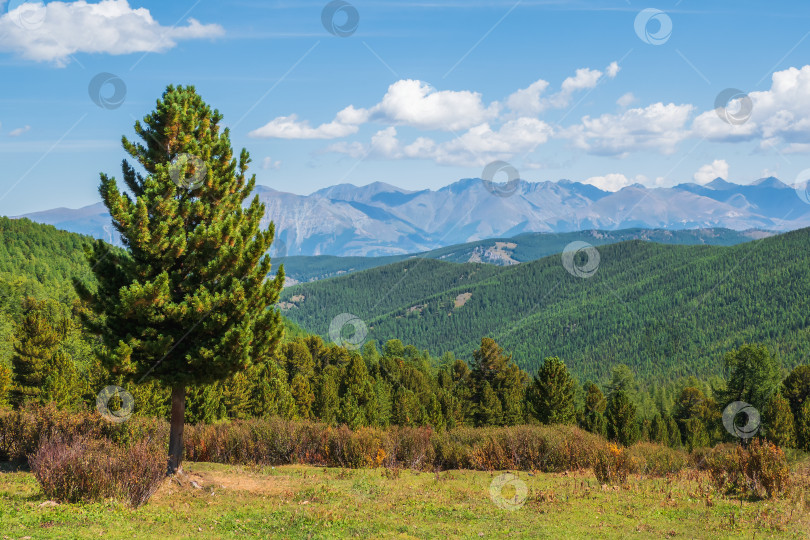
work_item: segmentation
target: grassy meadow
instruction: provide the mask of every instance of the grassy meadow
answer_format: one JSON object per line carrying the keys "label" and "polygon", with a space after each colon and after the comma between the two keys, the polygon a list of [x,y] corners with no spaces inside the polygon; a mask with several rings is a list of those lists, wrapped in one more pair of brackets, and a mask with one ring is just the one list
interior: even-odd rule
{"label": "grassy meadow", "polygon": [[[44,498],[32,473],[5,465],[0,477],[0,539],[43,538],[473,538],[806,538],[810,533],[810,504],[804,500],[806,490],[797,490],[782,499],[753,501],[723,496],[716,492],[703,472],[688,469],[668,478],[650,478],[633,474],[623,486],[600,486],[591,471],[556,473],[514,472],[528,487],[524,505],[514,510],[502,509],[491,499],[490,484],[501,473],[463,470],[434,473],[382,468],[350,469],[305,466],[253,467],[187,462],[183,478],[167,479],[149,503],[137,510],[112,501],[86,504],[56,504]],[[513,500],[516,490],[507,484],[500,496]],[[794,471],[794,481],[807,482],[807,472]]]}

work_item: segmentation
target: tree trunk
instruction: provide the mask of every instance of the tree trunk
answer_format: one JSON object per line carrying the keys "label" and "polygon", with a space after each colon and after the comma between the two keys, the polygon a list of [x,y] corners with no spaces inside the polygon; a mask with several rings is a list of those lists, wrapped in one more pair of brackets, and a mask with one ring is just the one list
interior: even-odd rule
{"label": "tree trunk", "polygon": [[186,388],[183,386],[176,386],[172,388],[171,401],[171,409],[170,430],[169,453],[167,475],[172,475],[182,472],[181,466],[183,455],[183,438]]}

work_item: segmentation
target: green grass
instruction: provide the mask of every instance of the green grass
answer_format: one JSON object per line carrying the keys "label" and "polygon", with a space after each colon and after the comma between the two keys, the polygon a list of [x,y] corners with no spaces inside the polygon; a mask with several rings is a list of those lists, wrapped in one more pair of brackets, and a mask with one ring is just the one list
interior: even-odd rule
{"label": "green grass", "polygon": [[[355,470],[296,466],[254,468],[203,463],[186,463],[187,478],[183,483],[167,482],[147,505],[137,510],[111,502],[104,503],[48,505],[31,473],[8,468],[0,473],[0,538],[348,538],[595,538],[755,538],[772,537],[805,538],[810,530],[810,507],[798,492],[781,500],[747,501],[723,497],[712,490],[701,474],[690,470],[672,479],[632,477],[626,486],[601,487],[589,471],[579,473],[541,474],[515,473],[528,485],[527,503],[515,511],[501,509],[490,499],[489,484],[499,473],[448,471],[437,474],[404,470],[395,475],[384,469]],[[509,497],[515,492],[506,487],[502,495]],[[191,487],[193,479],[201,488]]]}

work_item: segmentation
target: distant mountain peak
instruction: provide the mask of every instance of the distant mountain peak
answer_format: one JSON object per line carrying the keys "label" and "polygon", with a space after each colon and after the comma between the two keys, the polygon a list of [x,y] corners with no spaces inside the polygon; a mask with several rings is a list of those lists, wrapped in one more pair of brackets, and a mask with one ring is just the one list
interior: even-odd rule
{"label": "distant mountain peak", "polygon": [[721,190],[734,189],[739,187],[739,185],[729,182],[719,176],[713,180],[703,186],[715,190]]}
{"label": "distant mountain peak", "polygon": [[765,187],[769,187],[779,189],[792,189],[792,188],[778,179],[772,176],[767,177],[759,179],[751,184],[752,186]]}

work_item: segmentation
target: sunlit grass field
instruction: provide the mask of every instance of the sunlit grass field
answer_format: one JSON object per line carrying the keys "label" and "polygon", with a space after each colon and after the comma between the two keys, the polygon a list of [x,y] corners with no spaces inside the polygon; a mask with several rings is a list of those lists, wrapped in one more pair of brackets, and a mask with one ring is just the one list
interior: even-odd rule
{"label": "sunlit grass field", "polygon": [[418,472],[409,470],[320,468],[308,466],[248,467],[186,462],[183,480],[168,480],[145,507],[133,509],[115,502],[84,504],[56,504],[44,498],[31,472],[7,467],[0,472],[0,538],[349,538],[627,538],[810,538],[810,508],[800,489],[780,500],[749,501],[720,496],[701,473],[688,469],[671,478],[648,478],[632,475],[624,486],[601,486],[590,471],[555,474],[515,472],[527,487],[525,502],[510,483],[498,493],[510,503],[517,502],[515,510],[503,509],[492,498],[490,484],[500,473],[470,471]]}

